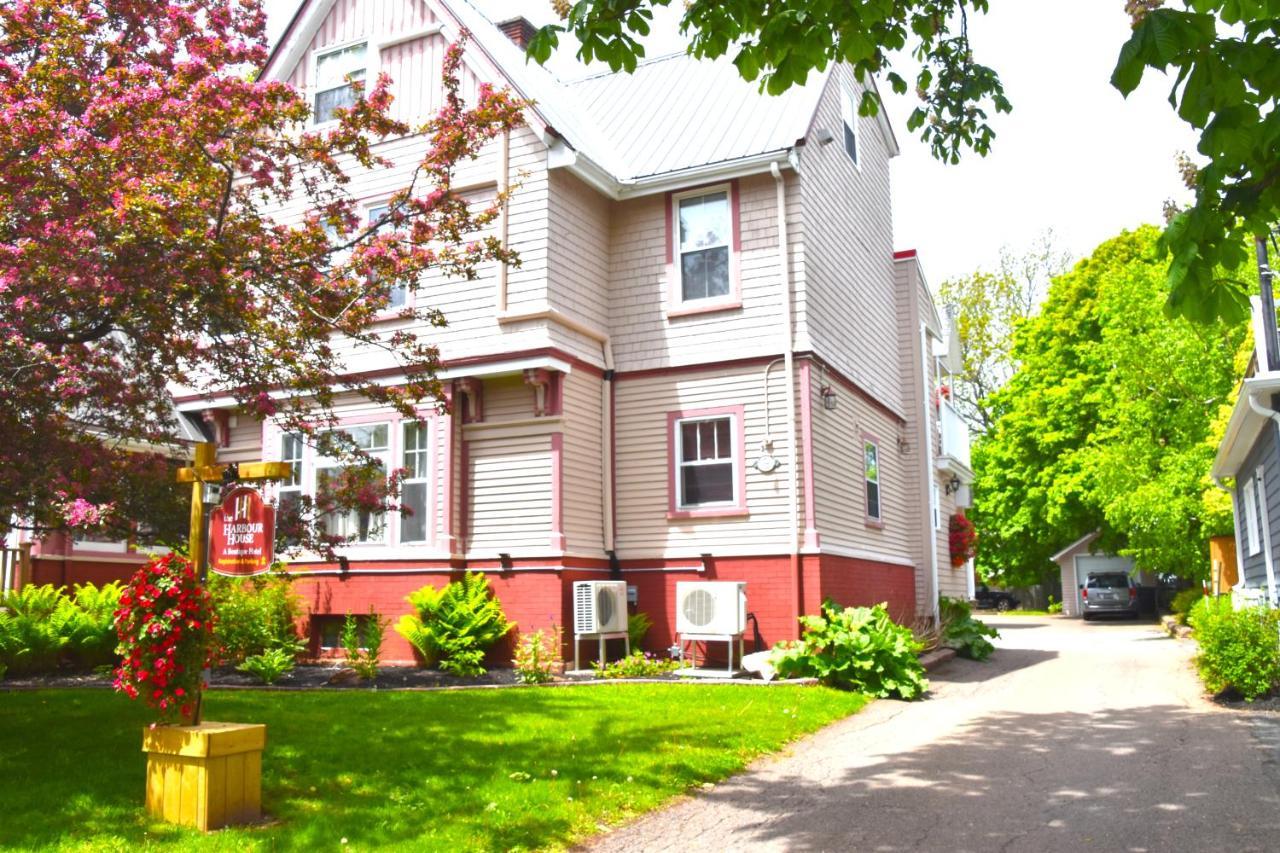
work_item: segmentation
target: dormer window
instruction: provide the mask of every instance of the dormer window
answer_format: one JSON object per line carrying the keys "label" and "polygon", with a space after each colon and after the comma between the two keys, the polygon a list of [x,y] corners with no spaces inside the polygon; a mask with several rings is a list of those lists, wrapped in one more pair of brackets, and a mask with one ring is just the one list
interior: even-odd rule
{"label": "dormer window", "polygon": [[730,297],[732,292],[730,262],[730,253],[732,242],[732,220],[729,191],[727,187],[716,191],[678,197],[676,207],[678,246],[677,268],[680,278],[679,299],[684,303]]}
{"label": "dormer window", "polygon": [[859,159],[859,149],[857,108],[854,95],[848,91],[842,91],[841,103],[843,139],[846,152],[856,167],[860,168]]}
{"label": "dormer window", "polygon": [[366,43],[362,42],[315,55],[315,93],[313,103],[313,120],[316,125],[334,120],[334,110],[352,107],[356,100],[354,82],[364,82],[367,70]]}

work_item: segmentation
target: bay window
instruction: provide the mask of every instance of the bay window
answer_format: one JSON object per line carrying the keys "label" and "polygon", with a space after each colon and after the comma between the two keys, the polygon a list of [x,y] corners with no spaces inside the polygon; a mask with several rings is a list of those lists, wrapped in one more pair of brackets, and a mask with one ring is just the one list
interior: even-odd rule
{"label": "bay window", "polygon": [[[325,533],[358,543],[382,543],[386,541],[385,513],[374,513],[364,509],[353,508],[345,511],[333,510],[323,515]],[[361,482],[363,478],[378,478],[378,473],[367,473],[362,466],[345,466],[337,459],[321,456],[315,462],[315,490],[318,502],[322,507],[327,501],[326,497],[338,492],[349,494],[368,488],[376,493],[378,484]],[[389,464],[389,424],[377,424],[348,426],[336,431],[346,434],[357,447],[373,459],[384,483]]]}

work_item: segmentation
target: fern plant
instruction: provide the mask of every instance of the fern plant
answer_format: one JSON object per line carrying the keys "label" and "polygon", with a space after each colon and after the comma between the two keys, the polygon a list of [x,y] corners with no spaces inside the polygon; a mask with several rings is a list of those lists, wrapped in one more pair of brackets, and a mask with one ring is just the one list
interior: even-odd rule
{"label": "fern plant", "polygon": [[424,587],[406,597],[416,612],[401,618],[395,629],[419,652],[426,667],[438,666],[446,671],[465,676],[477,676],[485,673],[482,663],[485,652],[514,627],[506,618],[485,577],[479,573],[467,573],[458,581],[453,582],[441,589]]}

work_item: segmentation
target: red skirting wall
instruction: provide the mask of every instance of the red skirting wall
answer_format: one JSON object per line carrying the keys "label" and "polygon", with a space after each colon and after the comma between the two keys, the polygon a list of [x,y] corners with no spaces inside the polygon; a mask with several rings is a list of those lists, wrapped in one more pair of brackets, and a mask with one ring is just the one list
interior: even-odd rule
{"label": "red skirting wall", "polygon": [[[637,601],[631,612],[643,611],[654,621],[643,646],[652,651],[664,650],[675,641],[675,590],[679,581],[746,581],[749,613],[757,620],[746,629],[747,650],[752,651],[757,627],[764,648],[798,636],[797,594],[804,613],[816,613],[823,598],[829,597],[844,605],[867,605],[886,602],[895,619],[908,625],[914,617],[914,571],[911,567],[829,555],[808,555],[800,558],[798,576],[788,555],[710,558],[705,565],[697,558],[622,561],[623,579],[636,589]],[[371,607],[388,622],[382,654],[385,663],[406,663],[413,660],[413,649],[394,629],[395,622],[412,610],[405,597],[425,585],[441,586],[459,577],[463,568],[439,561],[414,563],[405,562],[351,563],[349,572],[341,573],[331,566],[296,566],[295,591],[301,596],[308,619],[304,629],[312,628],[310,616],[366,615]],[[493,562],[472,562],[471,569],[483,568],[507,616],[523,633],[560,626],[565,632],[565,655],[569,659],[573,625],[572,589],[573,581],[610,578],[605,560],[519,560],[506,572]],[[66,585],[88,582],[99,584],[129,577],[137,565],[66,560],[52,557],[32,559],[34,582]],[[517,633],[513,632],[488,657],[492,666],[508,666]],[[312,652],[319,652],[318,634],[312,630]],[[724,653],[712,647],[712,655]]]}

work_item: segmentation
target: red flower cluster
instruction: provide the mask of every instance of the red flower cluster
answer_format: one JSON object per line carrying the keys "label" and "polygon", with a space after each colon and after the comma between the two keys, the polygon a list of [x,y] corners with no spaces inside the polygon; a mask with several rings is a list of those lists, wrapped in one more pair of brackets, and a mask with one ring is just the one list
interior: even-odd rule
{"label": "red flower cluster", "polygon": [[134,699],[141,698],[158,712],[161,720],[190,719],[195,709],[195,701],[202,687],[202,669],[209,665],[212,651],[212,605],[207,591],[200,586],[190,561],[175,554],[152,559],[134,575],[122,595],[115,616],[115,625],[120,642],[116,650],[123,660],[115,672],[114,688]]}
{"label": "red flower cluster", "polygon": [[950,518],[949,541],[952,566],[957,568],[963,566],[976,555],[978,535],[973,523],[965,515],[961,509]]}

